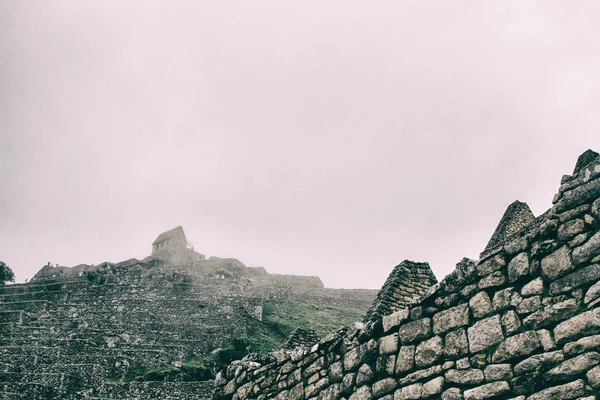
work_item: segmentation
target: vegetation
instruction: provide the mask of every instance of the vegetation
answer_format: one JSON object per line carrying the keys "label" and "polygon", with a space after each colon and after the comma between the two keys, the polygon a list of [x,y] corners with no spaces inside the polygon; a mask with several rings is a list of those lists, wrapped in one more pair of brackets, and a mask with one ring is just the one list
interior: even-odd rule
{"label": "vegetation", "polygon": [[278,349],[293,330],[298,327],[314,329],[318,336],[323,336],[332,331],[360,320],[364,317],[366,311],[358,309],[326,306],[315,304],[308,304],[303,302],[277,299],[263,302],[263,322],[252,319],[248,320],[248,339],[250,346],[250,351],[262,354]]}
{"label": "vegetation", "polygon": [[6,282],[13,282],[15,281],[14,274],[10,267],[4,262],[0,260],[0,286],[4,286]]}
{"label": "vegetation", "polygon": [[183,361],[180,366],[168,365],[147,369],[132,369],[120,380],[125,381],[203,381],[215,378],[216,372],[224,368],[234,360],[240,359],[250,352],[265,354],[281,347],[283,342],[296,327],[313,328],[320,337],[334,330],[360,320],[364,317],[364,310],[308,304],[303,302],[277,299],[265,301],[263,305],[263,322],[248,316],[248,339],[234,339],[226,343],[220,348],[202,357],[192,357]]}

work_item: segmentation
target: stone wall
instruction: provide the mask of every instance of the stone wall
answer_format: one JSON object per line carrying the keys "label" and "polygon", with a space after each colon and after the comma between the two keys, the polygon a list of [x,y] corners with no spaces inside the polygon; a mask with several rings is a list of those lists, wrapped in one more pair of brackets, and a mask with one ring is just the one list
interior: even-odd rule
{"label": "stone wall", "polygon": [[[516,234],[499,237],[482,255],[478,262],[465,259],[458,264],[456,270],[439,283],[431,287],[426,294],[403,309],[366,323],[358,323],[332,332],[311,348],[299,347],[291,351],[279,351],[262,358],[254,355],[233,363],[218,376],[214,400],[279,399],[300,399],[397,400],[412,399],[475,400],[492,399],[600,399],[600,237],[600,158],[586,151],[580,160],[574,176],[565,176],[549,211]],[[516,226],[504,219],[503,226]]]}
{"label": "stone wall", "polygon": [[298,302],[331,306],[349,304],[366,311],[375,296],[376,291],[324,289],[320,278],[270,274],[263,268],[248,268],[236,259],[197,259],[191,264],[173,265],[159,259],[150,257],[143,260],[132,259],[119,263],[104,263],[97,265],[80,265],[72,268],[44,266],[32,282],[0,287],[0,399],[76,399],[91,395],[119,399],[188,399],[207,398],[207,391],[200,395],[198,387],[205,388],[213,384],[173,382],[114,383],[140,371],[158,369],[209,354],[233,339],[247,338],[249,322],[262,319],[263,299],[292,299]]}

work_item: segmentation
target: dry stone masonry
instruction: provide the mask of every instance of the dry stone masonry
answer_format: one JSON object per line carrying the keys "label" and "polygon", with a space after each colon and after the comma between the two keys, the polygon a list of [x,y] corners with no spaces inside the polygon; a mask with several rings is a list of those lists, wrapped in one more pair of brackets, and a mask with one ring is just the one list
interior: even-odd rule
{"label": "dry stone masonry", "polygon": [[[407,400],[427,399],[460,400],[506,399],[533,400],[569,399],[590,400],[600,398],[600,246],[600,156],[589,150],[579,158],[574,174],[563,178],[551,209],[536,219],[523,202],[510,206],[479,261],[463,259],[449,276],[430,287],[425,294],[398,310],[375,306],[365,320],[330,333],[313,346],[275,352],[265,357],[251,355],[233,363],[217,377],[214,400],[282,399]],[[386,305],[389,291],[385,286],[376,300]]]}
{"label": "dry stone masonry", "polygon": [[[137,371],[161,370],[164,366],[177,367],[187,360],[210,355],[229,341],[248,337],[250,327],[261,326],[264,301],[293,301],[301,304],[349,308],[366,311],[375,297],[376,291],[327,289],[318,277],[310,277],[270,274],[261,267],[251,268],[234,259],[207,258],[188,247],[182,227],[178,227],[159,236],[153,244],[153,255],[145,259],[95,265],[80,265],[73,268],[46,266],[28,283],[0,287],[0,399],[63,399],[192,400],[209,399],[214,386],[209,377],[198,376],[189,381],[162,382],[163,378],[149,377],[143,383],[124,379]],[[319,339],[313,332],[310,342],[316,343]]]}

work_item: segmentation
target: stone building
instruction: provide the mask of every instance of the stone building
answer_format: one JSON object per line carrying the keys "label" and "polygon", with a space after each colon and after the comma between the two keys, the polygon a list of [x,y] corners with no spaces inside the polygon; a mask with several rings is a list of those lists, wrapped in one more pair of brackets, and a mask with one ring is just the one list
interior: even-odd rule
{"label": "stone building", "polygon": [[156,238],[152,244],[152,256],[161,257],[167,257],[179,249],[185,249],[188,243],[184,232],[182,226],[179,226],[168,231],[162,233]]}

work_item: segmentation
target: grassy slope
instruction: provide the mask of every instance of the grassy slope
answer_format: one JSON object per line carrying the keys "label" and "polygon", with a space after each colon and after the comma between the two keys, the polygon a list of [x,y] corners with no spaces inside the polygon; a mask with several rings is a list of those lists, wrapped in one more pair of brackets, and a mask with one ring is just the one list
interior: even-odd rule
{"label": "grassy slope", "polygon": [[303,303],[299,301],[283,300],[265,300],[263,307],[263,321],[248,320],[248,338],[252,352],[265,353],[278,349],[294,328],[313,328],[320,337],[334,330],[363,319],[366,311],[352,308],[342,308]]}
{"label": "grassy slope", "polygon": [[[295,300],[277,300],[266,300],[263,305],[263,322],[248,316],[248,341],[250,345],[250,351],[264,354],[280,348],[283,342],[296,327],[313,328],[320,337],[332,331],[360,320],[365,316],[366,310],[310,304]],[[127,377],[117,380],[122,381],[136,380],[140,381],[171,380],[193,381],[209,379],[207,367],[219,358],[214,354],[208,354],[201,357],[197,357],[186,359],[181,367],[175,367],[171,365],[164,365],[156,368],[142,369],[130,371]],[[227,342],[223,347],[234,349],[233,342]]]}

